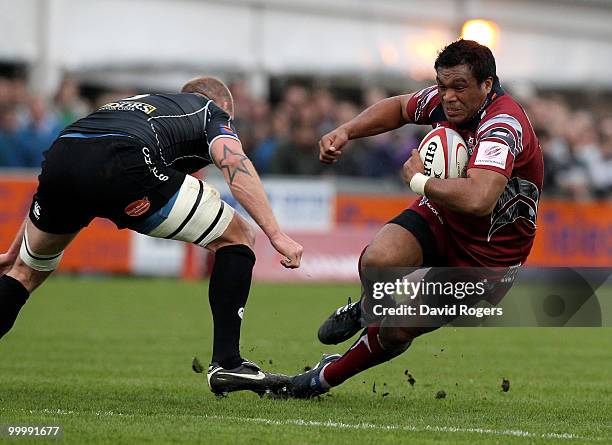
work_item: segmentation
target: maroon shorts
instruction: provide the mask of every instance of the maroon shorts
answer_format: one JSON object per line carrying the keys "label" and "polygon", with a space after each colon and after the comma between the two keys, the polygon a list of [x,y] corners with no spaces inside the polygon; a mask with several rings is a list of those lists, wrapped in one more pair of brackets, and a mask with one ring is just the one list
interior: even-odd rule
{"label": "maroon shorts", "polygon": [[[466,268],[466,275],[486,277],[488,282],[492,285],[486,299],[493,303],[499,302],[511,288],[518,266],[500,267],[496,264],[484,264],[473,257],[467,250],[453,235],[452,231],[446,222],[443,214],[436,205],[423,196],[414,201],[412,205],[390,221],[390,223],[399,225],[413,234],[421,246],[423,253],[423,267]],[[457,275],[456,269],[452,273],[453,277]],[[467,271],[468,267],[471,271],[468,275]]]}

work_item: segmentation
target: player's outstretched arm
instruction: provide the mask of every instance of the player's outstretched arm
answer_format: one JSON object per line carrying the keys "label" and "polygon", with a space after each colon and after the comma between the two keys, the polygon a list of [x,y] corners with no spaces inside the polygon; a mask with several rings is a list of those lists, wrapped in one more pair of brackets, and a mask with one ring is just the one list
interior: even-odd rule
{"label": "player's outstretched arm", "polygon": [[[472,168],[467,171],[467,178],[445,179],[429,178],[426,182],[424,188],[424,195],[432,201],[441,205],[449,210],[474,216],[485,216],[491,214],[508,181],[503,174],[491,170]],[[423,164],[417,150],[413,150],[411,157],[404,165],[402,173],[404,181],[412,187],[411,180],[418,173],[423,173]]]}
{"label": "player's outstretched arm", "polygon": [[243,151],[240,142],[232,138],[218,138],[212,143],[211,152],[214,163],[223,173],[232,194],[261,228],[267,236],[275,249],[286,257],[280,263],[287,268],[297,268],[300,264],[303,250],[301,245],[297,243],[284,233],[280,229],[271,208],[259,177],[253,165]]}
{"label": "player's outstretched arm", "polygon": [[321,162],[328,164],[336,163],[342,153],[342,149],[349,140],[364,137],[376,135],[398,128],[411,121],[407,113],[407,104],[412,95],[408,95],[396,96],[382,100],[369,107],[357,116],[348,122],[343,124],[334,130],[324,135],[319,142],[320,154],[319,158]]}
{"label": "player's outstretched arm", "polygon": [[9,271],[17,258],[21,245],[25,228],[26,221],[25,218],[22,224],[11,245],[6,253],[0,254],[0,275],[2,275]]}

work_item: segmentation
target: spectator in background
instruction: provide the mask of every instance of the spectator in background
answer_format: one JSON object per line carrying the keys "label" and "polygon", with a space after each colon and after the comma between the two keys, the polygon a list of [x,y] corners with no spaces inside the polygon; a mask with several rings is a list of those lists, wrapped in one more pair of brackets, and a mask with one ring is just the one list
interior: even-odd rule
{"label": "spectator in background", "polygon": [[[336,165],[332,168],[325,168],[329,174],[344,176],[366,176],[367,164],[369,161],[367,157],[370,139],[358,139],[349,142],[348,148],[343,155],[343,162]],[[350,120],[359,114],[359,109],[354,103],[347,101],[341,101],[336,106],[336,115],[333,129],[341,124]],[[318,148],[317,146],[316,159],[318,163]],[[377,159],[372,162],[378,162]]]}
{"label": "spectator in background", "polygon": [[363,105],[367,108],[384,99],[390,96],[384,89],[373,87],[366,90],[363,95]]}
{"label": "spectator in background", "polygon": [[300,122],[291,129],[290,138],[279,145],[276,155],[270,166],[270,173],[289,175],[317,175],[321,173],[322,167],[317,158],[318,148],[316,143],[317,133],[313,125],[306,122]]}
{"label": "spectator in background", "polygon": [[249,156],[258,171],[262,174],[268,174],[271,170],[271,165],[277,156],[279,146],[289,141],[290,133],[290,125],[289,120],[285,113],[277,111],[272,114],[271,123],[263,122],[257,125],[266,131],[265,135],[250,152]]}
{"label": "spectator in background", "polygon": [[[370,148],[363,151],[364,159],[362,166],[362,172],[364,176],[375,178],[383,178],[387,177],[392,178],[398,177],[397,173],[403,164],[398,162],[398,155],[401,149],[398,143],[398,136],[389,132],[380,134],[372,137],[368,140]],[[407,156],[404,163],[408,158]]]}
{"label": "spectator in background", "polygon": [[27,163],[25,156],[25,149],[22,145],[23,140],[20,134],[20,128],[17,110],[15,104],[5,103],[0,105],[0,167],[26,167]]}
{"label": "spectator in background", "polygon": [[8,79],[0,77],[0,105],[4,105],[11,104],[13,100],[12,87],[12,82]]}
{"label": "spectator in background", "polygon": [[270,106],[268,102],[262,99],[252,98],[250,107],[245,120],[247,120],[245,129],[247,141],[243,146],[247,152],[248,156],[251,157],[253,153],[253,150],[267,138],[271,132],[270,111]]}
{"label": "spectator in background", "polygon": [[591,196],[591,179],[589,173],[588,163],[597,158],[597,154],[600,150],[598,136],[592,116],[588,112],[582,111],[574,113],[571,125],[566,126],[565,136],[570,148],[571,161],[569,166],[563,173],[560,178],[559,183],[561,190],[574,199],[583,200],[588,200]]}
{"label": "spectator in background", "polygon": [[80,95],[78,82],[72,77],[67,75],[63,79],[58,89],[54,99],[54,107],[59,123],[62,128],[85,116],[90,112],[89,107]]}
{"label": "spectator in background", "polygon": [[40,168],[43,158],[43,152],[47,150],[63,128],[58,119],[53,114],[49,112],[47,104],[41,97],[32,97],[29,101],[29,118],[27,123],[19,132],[19,138],[21,142],[26,167]]}
{"label": "spectator in background", "polygon": [[23,78],[14,77],[16,78],[6,78],[0,79],[0,106],[12,108],[15,113],[15,116],[17,120],[17,127],[21,127],[26,123],[28,118],[27,105],[28,94],[26,84]]}
{"label": "spectator in background", "polygon": [[306,105],[309,100],[309,96],[306,88],[298,85],[290,85],[285,91],[281,102],[278,107],[280,111],[286,113],[290,121],[291,125],[297,124],[300,119],[300,114],[302,110]]}
{"label": "spectator in background", "polygon": [[[245,80],[236,80],[231,85],[238,117],[235,123],[240,132],[244,149],[262,175],[271,173],[284,174],[325,174],[392,179],[400,167],[425,134],[406,127],[389,134],[353,141],[342,164],[333,169],[312,165],[306,155],[316,147],[316,140],[331,129],[355,116],[359,109],[353,102],[337,100],[329,89],[319,87],[311,89],[298,85],[289,85],[282,92],[280,102],[276,104],[253,96]],[[584,111],[573,111],[560,95],[546,97],[534,95],[525,105],[539,136],[546,163],[544,195],[554,195],[579,199],[605,198],[612,194],[612,123],[610,104]],[[40,97],[31,97],[23,76],[11,79],[0,77],[0,167],[38,167],[41,153],[58,130],[89,112],[88,102],[81,97],[79,84],[74,77],[67,75],[62,81],[54,98],[52,111],[49,111]],[[378,87],[364,90],[359,106],[367,106],[388,96],[388,92]],[[132,91],[102,93],[96,100],[97,106],[136,93]],[[308,144],[303,140],[303,134],[316,134]],[[286,157],[292,152],[297,156],[293,162]]]}
{"label": "spectator in background", "polygon": [[534,130],[538,136],[543,154],[544,164],[543,190],[549,192],[556,189],[558,186],[557,179],[565,167],[552,155],[552,144],[553,140],[548,130],[543,127],[536,127]]}
{"label": "spectator in background", "polygon": [[321,135],[325,134],[335,128],[336,124],[336,102],[330,91],[322,88],[319,88],[312,93],[312,102],[319,112],[319,116],[318,133]]}
{"label": "spectator in background", "polygon": [[602,127],[601,135],[597,130],[593,116],[585,110],[577,114],[576,121],[579,124],[571,127],[580,135],[572,134],[578,141],[573,147],[576,158],[586,173],[588,179],[590,190],[595,197],[602,197],[609,193],[612,187],[612,153],[610,145],[610,138],[604,134],[605,126],[610,125],[607,121],[602,122]]}
{"label": "spectator in background", "polygon": [[[30,93],[24,78],[19,77],[14,79],[0,78],[0,167],[39,168],[42,160],[42,152],[47,149],[63,127],[62,123],[57,118],[55,113],[50,111],[46,101],[41,97]],[[56,97],[68,98],[71,89],[75,91],[78,99],[78,87],[68,88],[67,83],[63,83]],[[84,104],[76,99],[72,102]]]}
{"label": "spectator in background", "polygon": [[569,167],[570,159],[569,148],[562,137],[562,133],[554,131],[552,127],[559,128],[563,128],[569,115],[566,108],[554,107],[551,102],[537,97],[533,97],[525,101],[525,106],[530,117],[541,146],[543,152],[544,164],[544,179],[543,194],[550,194],[552,189],[558,187],[556,180],[558,172]]}
{"label": "spectator in background", "polygon": [[586,160],[587,162],[587,170],[589,174],[593,191],[596,198],[604,198],[612,196],[612,137],[607,137],[602,143],[599,151],[591,153],[593,156]]}
{"label": "spectator in background", "polygon": [[[560,97],[545,98],[534,97],[528,105],[540,139],[545,161],[545,185],[543,191],[545,195],[558,195],[578,200],[588,200],[594,198],[609,197],[612,180],[612,170],[606,145],[605,130],[608,120],[603,118],[598,125],[593,112],[580,110],[573,113]],[[606,110],[598,111],[598,116],[605,115]]]}
{"label": "spectator in background", "polygon": [[[252,151],[257,142],[256,128],[259,123],[255,119],[253,113],[256,101],[249,90],[247,83],[243,80],[234,80],[229,87],[233,97],[236,117],[233,122],[240,134],[243,149],[248,156],[251,157]],[[266,133],[265,130],[259,130],[259,136],[261,137]]]}
{"label": "spectator in background", "polygon": [[242,116],[241,120],[251,120],[250,115],[254,100],[246,82],[243,79],[233,81],[229,86],[234,100],[236,116]]}

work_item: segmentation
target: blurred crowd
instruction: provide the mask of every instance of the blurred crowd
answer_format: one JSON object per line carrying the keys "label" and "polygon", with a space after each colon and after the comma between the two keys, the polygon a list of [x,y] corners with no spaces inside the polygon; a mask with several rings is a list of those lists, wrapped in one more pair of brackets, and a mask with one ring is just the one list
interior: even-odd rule
{"label": "blurred crowd", "polygon": [[544,191],[550,190],[558,195],[565,196],[580,200],[612,196],[612,114],[609,109],[593,110],[580,109],[576,110],[570,109],[562,99],[557,97],[549,98],[536,97],[527,102],[527,111],[537,134],[543,150],[545,170],[544,181]]}
{"label": "blurred crowd", "polygon": [[67,77],[63,80],[54,97],[49,100],[34,94],[28,91],[26,81],[21,78],[0,78],[0,167],[40,168],[42,160],[42,154],[65,126],[89,112],[90,106],[81,98],[79,85],[74,79]]}
{"label": "blurred crowd", "polygon": [[[253,96],[245,82],[237,80],[230,85],[235,100],[236,112],[235,122],[245,150],[262,175],[328,175],[376,178],[399,182],[399,171],[412,150],[427,131],[426,127],[407,126],[389,133],[350,142],[340,162],[330,168],[318,162],[318,139],[322,135],[355,116],[364,108],[388,96],[388,92],[380,89],[370,89],[351,101],[336,97],[330,89],[305,87],[290,84],[283,88],[275,102]],[[612,114],[609,110],[572,109],[561,97],[536,96],[522,101],[540,139],[545,159],[545,195],[578,199],[594,199],[612,196]],[[28,91],[25,80],[0,78],[0,167],[40,168],[42,155],[63,127],[108,101],[138,93],[134,91],[108,93],[86,100],[77,81],[69,76],[63,79],[55,95],[47,100]]]}

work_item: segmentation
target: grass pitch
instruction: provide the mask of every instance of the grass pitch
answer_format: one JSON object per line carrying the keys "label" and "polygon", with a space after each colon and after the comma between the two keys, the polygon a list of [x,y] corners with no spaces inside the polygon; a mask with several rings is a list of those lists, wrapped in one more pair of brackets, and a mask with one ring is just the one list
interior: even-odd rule
{"label": "grass pitch", "polygon": [[[218,401],[207,389],[203,377],[192,372],[190,365],[193,354],[208,362],[211,350],[211,319],[207,299],[207,284],[148,279],[92,279],[55,277],[32,296],[13,329],[0,343],[0,425],[62,425],[64,443],[228,443],[295,444],[317,443],[348,444],[447,443],[451,444],[612,443],[612,333],[611,329],[496,328],[445,328],[420,338],[403,356],[360,375],[320,399],[307,401],[260,399],[252,393],[236,393]],[[329,285],[254,285],[247,308],[242,337],[242,354],[268,369],[292,374],[317,361],[323,352],[343,352],[350,343],[335,348],[325,347],[315,340],[320,321],[349,296],[357,297],[357,286]],[[501,388],[503,378],[510,380],[510,390],[504,393]],[[17,443],[29,443],[30,439],[1,439]],[[406,370],[416,379],[413,386],[409,384]],[[439,390],[447,394],[442,400],[434,397]],[[50,442],[39,437],[32,443]]]}

